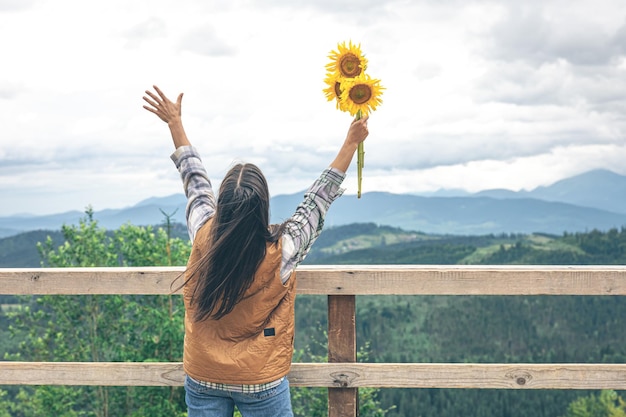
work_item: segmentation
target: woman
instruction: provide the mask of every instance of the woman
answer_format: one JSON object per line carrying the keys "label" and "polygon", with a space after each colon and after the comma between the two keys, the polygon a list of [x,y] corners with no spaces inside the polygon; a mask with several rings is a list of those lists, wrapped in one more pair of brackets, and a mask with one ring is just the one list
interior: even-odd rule
{"label": "woman", "polygon": [[186,400],[190,417],[233,416],[235,404],[244,417],[268,417],[293,416],[287,377],[292,359],[294,331],[295,268],[303,260],[322,229],[324,217],[330,205],[344,191],[340,187],[357,147],[368,135],[367,118],[352,122],[345,139],[335,159],[308,190],[293,216],[280,225],[269,225],[269,194],[266,180],[258,167],[252,164],[238,164],[232,167],[222,181],[216,201],[212,186],[196,150],[191,145],[185,133],[181,118],[182,92],[175,103],[169,100],[158,87],[154,86],[154,92],[146,91],[144,108],[168,124],[175,148],[172,158],[181,175],[188,201],[186,213],[189,234],[193,245],[184,278],[185,326],[184,360]]}

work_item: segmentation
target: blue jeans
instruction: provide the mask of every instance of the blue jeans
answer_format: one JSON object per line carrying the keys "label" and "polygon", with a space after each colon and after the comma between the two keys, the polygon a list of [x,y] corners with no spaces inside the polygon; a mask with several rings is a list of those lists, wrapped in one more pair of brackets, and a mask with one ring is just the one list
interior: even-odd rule
{"label": "blue jeans", "polygon": [[234,413],[235,404],[243,417],[293,417],[288,379],[286,377],[279,386],[257,393],[241,393],[207,388],[186,377],[185,381],[186,401],[188,409],[188,417],[232,417]]}

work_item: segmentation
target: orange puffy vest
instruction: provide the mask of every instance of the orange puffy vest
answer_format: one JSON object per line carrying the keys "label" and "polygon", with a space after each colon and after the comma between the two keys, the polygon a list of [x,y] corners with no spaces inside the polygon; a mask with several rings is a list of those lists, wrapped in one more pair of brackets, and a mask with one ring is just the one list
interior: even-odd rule
{"label": "orange puffy vest", "polygon": [[[194,321],[195,308],[191,303],[191,296],[196,284],[196,276],[187,282],[183,289],[185,308],[184,371],[192,378],[202,381],[229,384],[261,384],[276,380],[286,375],[290,369],[293,351],[293,343],[295,330],[294,317],[295,285],[295,271],[284,286],[281,281],[280,270],[282,257],[281,240],[276,243],[267,245],[266,255],[255,274],[253,283],[242,299],[229,314],[218,320],[210,318],[200,322]],[[196,234],[188,266],[193,265],[207,249],[211,221],[208,221]]]}

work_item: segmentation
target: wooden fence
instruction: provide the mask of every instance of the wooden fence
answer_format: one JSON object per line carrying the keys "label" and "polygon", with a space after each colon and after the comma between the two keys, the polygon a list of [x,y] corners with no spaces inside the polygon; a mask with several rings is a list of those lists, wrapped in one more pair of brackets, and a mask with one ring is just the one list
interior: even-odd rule
{"label": "wooden fence", "polygon": [[[328,295],[328,339],[329,363],[294,363],[288,378],[292,386],[329,387],[329,417],[358,416],[357,391],[359,387],[402,388],[591,389],[626,390],[626,364],[525,364],[431,363],[356,363],[355,296],[362,295],[586,295],[626,296],[626,266],[410,266],[308,266],[299,268],[297,294]],[[169,294],[171,281],[182,272],[182,268],[70,268],[0,269],[0,294],[55,294],[73,295],[96,294]],[[182,386],[184,377],[181,363],[69,362],[5,362],[0,362],[0,385],[65,385]]]}

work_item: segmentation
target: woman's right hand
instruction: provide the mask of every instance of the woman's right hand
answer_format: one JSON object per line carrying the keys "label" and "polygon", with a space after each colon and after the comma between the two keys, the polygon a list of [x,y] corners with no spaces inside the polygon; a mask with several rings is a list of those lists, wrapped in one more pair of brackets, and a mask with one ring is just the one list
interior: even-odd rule
{"label": "woman's right hand", "polygon": [[363,142],[369,134],[367,123],[368,119],[368,115],[358,120],[353,120],[350,126],[345,140],[337,155],[330,166],[344,172],[346,172],[349,167],[352,160],[353,156],[357,149],[359,143]]}
{"label": "woman's right hand", "polygon": [[369,116],[366,116],[358,120],[353,120],[351,124],[347,134],[346,141],[350,144],[357,145],[362,142],[366,139],[369,133],[367,123]]}

